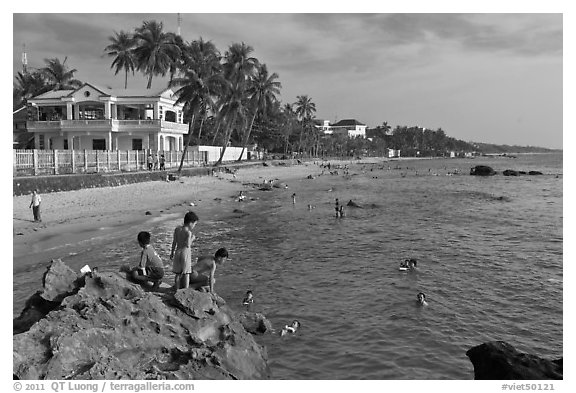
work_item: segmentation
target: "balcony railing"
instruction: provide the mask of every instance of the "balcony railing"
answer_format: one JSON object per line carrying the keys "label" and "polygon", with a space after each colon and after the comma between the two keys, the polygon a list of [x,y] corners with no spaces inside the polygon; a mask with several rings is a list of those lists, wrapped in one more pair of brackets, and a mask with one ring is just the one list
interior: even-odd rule
{"label": "balcony railing", "polygon": [[156,119],[135,120],[99,119],[101,120],[68,120],[46,121],[27,121],[27,127],[30,131],[39,130],[50,130],[59,131],[77,129],[86,129],[102,131],[121,132],[129,129],[131,131],[143,130],[174,131],[184,133],[188,131],[188,125]]}

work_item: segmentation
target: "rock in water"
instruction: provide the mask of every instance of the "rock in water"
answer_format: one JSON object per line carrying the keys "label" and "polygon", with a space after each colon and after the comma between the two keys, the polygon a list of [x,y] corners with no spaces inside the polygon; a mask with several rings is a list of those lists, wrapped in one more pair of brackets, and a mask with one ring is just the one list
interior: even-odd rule
{"label": "rock in water", "polygon": [[43,289],[32,296],[27,300],[24,308],[19,317],[13,320],[13,333],[18,334],[27,330],[38,321],[51,311],[55,309],[66,296],[74,292],[77,287],[78,281],[83,279],[78,277],[76,273],[59,259],[51,261],[42,279]]}
{"label": "rock in water", "polygon": [[266,352],[242,326],[238,317],[217,295],[186,289],[179,290],[176,294],[146,292],[138,285],[129,282],[116,273],[101,272],[76,281],[76,287],[51,310],[28,330],[13,336],[13,375],[20,379],[267,379],[270,375]]}
{"label": "rock in water", "polygon": [[363,208],[362,206],[352,200],[350,200],[347,204],[347,206],[352,207],[359,208]]}
{"label": "rock in water", "polygon": [[494,341],[479,345],[470,349],[466,353],[474,367],[474,378],[480,380],[533,380],[556,379],[563,379],[563,363],[562,359],[552,361],[541,358],[537,356],[518,352],[512,345],[502,341]]}
{"label": "rock in water", "polygon": [[254,312],[248,312],[248,311],[239,315],[240,322],[245,329],[249,332],[256,335],[263,334],[267,333],[272,331],[272,324],[263,314]]}
{"label": "rock in water", "polygon": [[474,167],[470,169],[470,175],[481,176],[492,176],[496,174],[496,173],[492,168],[488,166],[479,165]]}
{"label": "rock in water", "polygon": [[503,173],[504,176],[519,176],[519,172],[514,170],[510,170],[504,170]]}
{"label": "rock in water", "polygon": [[543,175],[543,173],[539,171],[529,171],[528,174],[531,175]]}

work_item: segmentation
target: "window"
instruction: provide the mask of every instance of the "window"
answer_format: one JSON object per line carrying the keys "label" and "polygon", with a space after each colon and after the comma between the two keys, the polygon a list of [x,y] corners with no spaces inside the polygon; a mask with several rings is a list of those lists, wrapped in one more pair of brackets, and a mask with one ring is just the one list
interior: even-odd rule
{"label": "window", "polygon": [[142,150],[142,139],[132,139],[132,150]]}
{"label": "window", "polygon": [[42,134],[38,136],[39,140],[39,148],[40,150],[44,150],[45,148],[45,138]]}
{"label": "window", "polygon": [[92,142],[93,146],[92,149],[95,150],[106,150],[106,140],[104,139],[93,139]]}
{"label": "window", "polygon": [[64,150],[68,150],[69,149],[68,144],[68,139],[64,139],[64,147],[63,145]]}
{"label": "window", "polygon": [[171,122],[176,122],[176,113],[172,111],[166,111],[165,114],[165,120]]}

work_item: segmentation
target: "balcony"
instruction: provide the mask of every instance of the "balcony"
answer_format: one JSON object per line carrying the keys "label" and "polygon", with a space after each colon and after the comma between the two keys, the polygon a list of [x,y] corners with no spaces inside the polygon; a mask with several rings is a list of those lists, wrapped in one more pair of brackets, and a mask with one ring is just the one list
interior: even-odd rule
{"label": "balcony", "polygon": [[67,120],[45,121],[27,121],[27,127],[30,132],[70,131],[74,132],[89,131],[120,132],[130,131],[132,132],[137,131],[151,132],[158,131],[178,133],[183,134],[188,131],[188,125],[156,119],[152,120],[128,120],[103,119],[99,120]]}

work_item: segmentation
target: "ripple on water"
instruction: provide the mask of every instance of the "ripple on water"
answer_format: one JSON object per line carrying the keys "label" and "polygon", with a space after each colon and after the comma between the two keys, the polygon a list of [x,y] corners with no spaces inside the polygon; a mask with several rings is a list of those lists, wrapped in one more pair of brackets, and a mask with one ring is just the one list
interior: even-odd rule
{"label": "ripple on water", "polygon": [[[470,167],[485,162],[501,172],[502,161],[476,160],[432,160],[409,163],[421,173],[436,172],[443,176],[416,176],[407,169],[403,179],[396,170],[380,170],[375,180],[371,171],[358,175],[346,180],[336,176],[319,176],[313,181],[292,181],[289,189],[257,194],[260,201],[240,207],[250,214],[235,219],[231,211],[239,205],[225,198],[198,226],[195,253],[213,251],[223,245],[230,249],[231,261],[218,268],[216,288],[233,309],[241,310],[241,300],[247,288],[255,292],[254,310],[264,312],[277,330],[294,319],[300,320],[303,328],[293,337],[264,336],[257,339],[267,347],[274,378],[284,379],[473,379],[473,369],[464,352],[471,347],[489,340],[505,340],[521,350],[550,358],[562,356],[562,289],[562,183],[541,177],[514,181],[500,177],[480,179],[470,176],[444,176],[446,172],[457,169],[466,174]],[[134,234],[127,232],[113,238],[94,240],[67,257],[71,264],[100,264],[115,269],[123,263],[135,263],[138,252]],[[178,216],[161,216],[150,224],[155,246],[168,266],[173,227],[180,222]],[[31,279],[29,272],[40,268],[35,265],[15,265],[14,303],[22,302],[39,281]],[[377,206],[373,209],[347,209],[348,216],[339,221],[332,216],[334,197],[344,201],[352,199]],[[548,173],[561,172],[562,161],[531,162],[545,159],[519,157],[514,163],[525,168],[548,168]],[[411,256],[419,260],[417,272],[398,272],[398,263]],[[415,302],[418,291],[426,292],[429,307],[418,307]],[[289,196],[296,191],[298,202],[293,206]],[[494,196],[507,196],[508,202],[494,200]],[[317,207],[311,212],[306,207],[309,203]]]}

